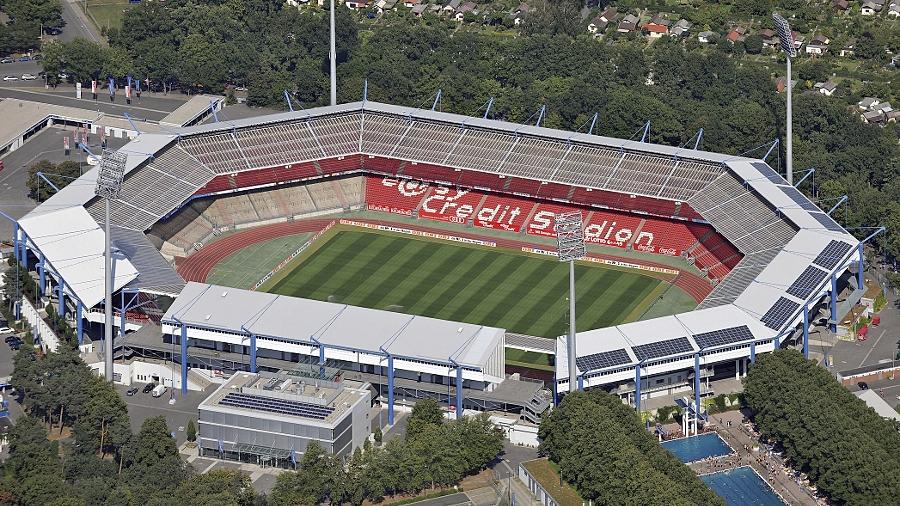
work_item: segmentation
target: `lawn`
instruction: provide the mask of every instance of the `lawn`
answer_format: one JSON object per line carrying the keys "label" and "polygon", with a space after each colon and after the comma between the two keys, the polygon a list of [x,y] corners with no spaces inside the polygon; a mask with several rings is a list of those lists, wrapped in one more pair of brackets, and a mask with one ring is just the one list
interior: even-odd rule
{"label": "lawn", "polygon": [[[269,292],[486,325],[501,327],[513,332],[551,338],[567,332],[568,267],[552,259],[492,248],[468,246],[417,239],[398,234],[340,230],[320,240],[309,253],[301,256],[261,289]],[[636,273],[587,264],[576,266],[579,329],[592,329],[620,323],[627,317],[633,319],[656,301],[664,283],[655,278]]]}
{"label": "lawn", "polygon": [[101,31],[111,28],[121,28],[124,15],[124,11],[132,7],[128,0],[87,0],[87,9],[89,15],[97,26]]}

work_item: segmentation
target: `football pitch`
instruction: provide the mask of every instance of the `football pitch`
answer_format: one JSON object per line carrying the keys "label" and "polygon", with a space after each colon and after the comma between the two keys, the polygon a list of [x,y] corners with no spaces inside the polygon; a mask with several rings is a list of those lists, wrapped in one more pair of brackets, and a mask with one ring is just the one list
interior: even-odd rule
{"label": "football pitch", "polygon": [[[389,233],[338,229],[322,239],[259,289],[269,292],[505,328],[511,332],[551,338],[566,333],[568,318],[568,266],[553,259],[495,248],[464,245]],[[665,293],[668,300],[680,306],[687,295],[660,279],[630,271],[579,263],[576,268],[577,326],[581,329],[592,329],[637,319]]]}

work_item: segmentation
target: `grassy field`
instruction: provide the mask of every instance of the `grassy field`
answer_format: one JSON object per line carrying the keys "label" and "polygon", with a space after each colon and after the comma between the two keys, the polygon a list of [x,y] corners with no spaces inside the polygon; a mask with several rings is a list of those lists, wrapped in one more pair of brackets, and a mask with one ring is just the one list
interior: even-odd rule
{"label": "grassy field", "polygon": [[[308,255],[304,255],[261,289],[274,293],[317,299],[446,319],[501,327],[513,332],[545,337],[554,337],[566,332],[568,278],[566,265],[551,259],[501,250],[414,239],[408,236],[355,230],[338,232],[317,242]],[[599,328],[636,318],[657,301],[666,286],[661,280],[636,273],[591,265],[577,265],[577,298],[582,301],[578,309],[578,324],[581,329]],[[522,357],[529,363],[533,357]]]}
{"label": "grassy field", "polygon": [[105,30],[109,28],[121,28],[125,11],[133,6],[126,0],[87,0],[87,10],[89,15],[100,30]]}
{"label": "grassy field", "polygon": [[207,278],[207,282],[236,288],[249,289],[281,261],[302,245],[313,234],[305,233],[282,237],[250,245],[234,253],[215,266]]}

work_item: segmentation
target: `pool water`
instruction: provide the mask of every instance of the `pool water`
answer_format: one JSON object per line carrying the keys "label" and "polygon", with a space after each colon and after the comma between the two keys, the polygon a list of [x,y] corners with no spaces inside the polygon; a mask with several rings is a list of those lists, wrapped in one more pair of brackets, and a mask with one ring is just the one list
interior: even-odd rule
{"label": "pool water", "polygon": [[780,506],[784,504],[778,496],[751,467],[740,467],[735,469],[702,476],[701,478],[715,493],[724,498],[728,506],[760,505],[765,506]]}
{"label": "pool water", "polygon": [[689,463],[711,457],[723,456],[732,453],[732,449],[724,442],[718,434],[714,433],[708,433],[700,435],[662,442],[662,446],[668,450],[680,460],[685,463]]}

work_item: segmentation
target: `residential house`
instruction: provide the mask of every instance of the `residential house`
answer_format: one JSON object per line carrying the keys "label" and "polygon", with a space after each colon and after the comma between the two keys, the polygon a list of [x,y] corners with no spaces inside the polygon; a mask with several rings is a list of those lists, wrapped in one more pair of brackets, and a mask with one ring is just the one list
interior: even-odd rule
{"label": "residential house", "polygon": [[451,0],[442,8],[444,12],[451,15],[455,13],[461,4],[461,0]]}
{"label": "residential house", "polygon": [[837,84],[829,80],[830,81],[816,83],[813,88],[819,93],[825,96],[832,96],[837,88]]}
{"label": "residential house", "polygon": [[866,0],[861,4],[860,14],[864,16],[872,16],[881,10],[882,6],[879,5],[872,0]]}
{"label": "residential house", "polygon": [[848,10],[850,6],[848,0],[833,0],[832,5],[836,10],[842,11],[846,11]]}
{"label": "residential house", "polygon": [[847,42],[844,46],[839,52],[839,56],[844,57],[848,57],[853,56],[855,47],[856,39],[852,38],[847,41]]}
{"label": "residential house", "polygon": [[865,111],[874,109],[880,102],[879,98],[871,97],[866,97],[858,102],[858,106],[861,110]]}
{"label": "residential house", "polygon": [[896,123],[900,117],[900,110],[892,110],[886,114],[886,118],[887,122],[889,122]]}
{"label": "residential house", "polygon": [[873,110],[877,110],[886,113],[893,111],[891,104],[888,102],[882,102],[873,107]]}
{"label": "residential house", "polygon": [[366,9],[372,6],[373,0],[346,0],[345,4],[347,8],[362,10],[360,9]]}
{"label": "residential house", "polygon": [[454,16],[454,19],[459,22],[463,21],[465,14],[470,13],[476,13],[476,4],[470,1],[463,4],[458,8]]}
{"label": "residential house", "polygon": [[375,5],[377,9],[381,12],[387,11],[392,9],[395,7],[399,0],[378,0]]}
{"label": "residential house", "polygon": [[875,124],[879,124],[883,123],[886,119],[884,111],[876,110],[874,111],[870,111],[864,112],[861,116],[863,122],[868,123]]}
{"label": "residential house", "polygon": [[779,39],[776,32],[774,30],[766,28],[759,31],[759,35],[763,41],[763,45],[767,47],[776,47],[779,43]]}
{"label": "residential house", "polygon": [[686,37],[689,35],[689,31],[692,26],[690,22],[682,18],[670,29],[670,35],[677,37]]}
{"label": "residential house", "polygon": [[519,26],[524,18],[527,16],[531,9],[529,5],[523,2],[519,4],[517,8],[513,10],[512,16],[515,26]]}
{"label": "residential house", "polygon": [[588,32],[592,34],[597,35],[603,32],[608,27],[608,22],[601,19],[599,15],[590,22],[587,28]]}
{"label": "residential house", "polygon": [[[777,78],[775,83],[776,93],[780,93],[784,92],[786,88],[785,84],[787,79],[783,76],[782,77]],[[790,80],[791,88],[796,89],[797,80]]]}
{"label": "residential house", "polygon": [[828,45],[831,41],[825,36],[820,34],[813,37],[807,45],[805,50],[806,54],[815,55],[822,55],[826,53],[828,49]]}
{"label": "residential house", "polygon": [[414,5],[411,9],[411,13],[416,17],[421,17],[428,8],[428,4],[424,4],[420,3],[421,4]]}
{"label": "residential house", "polygon": [[731,29],[726,36],[727,40],[732,43],[745,40],[746,34],[746,29],[739,26]]}
{"label": "residential house", "polygon": [[653,16],[649,22],[652,23],[666,26],[667,28],[671,25],[671,21],[664,16],[660,13],[658,13]]}
{"label": "residential house", "polygon": [[404,0],[404,6],[407,8],[411,9],[415,6],[420,4],[423,3],[422,0]]}
{"label": "residential house", "polygon": [[604,12],[599,15],[600,20],[610,23],[614,22],[618,16],[616,7],[608,7]]}
{"label": "residential house", "polygon": [[798,31],[792,31],[792,36],[794,40],[794,45],[796,50],[799,51],[802,47],[806,41],[805,36],[801,35]]}
{"label": "residential house", "polygon": [[637,17],[632,14],[627,14],[617,26],[617,31],[621,33],[629,33],[634,31],[637,29],[637,25],[639,21],[638,17]]}
{"label": "residential house", "polygon": [[900,2],[893,2],[889,5],[889,9],[887,15],[895,18],[900,17]]}
{"label": "residential house", "polygon": [[657,23],[649,22],[644,24],[642,28],[644,32],[648,33],[650,38],[659,38],[663,36],[663,35],[667,35],[669,31],[667,26]]}
{"label": "residential house", "polygon": [[711,39],[712,39],[716,37],[716,33],[709,31],[703,31],[698,34],[698,41],[702,43],[709,43]]}

